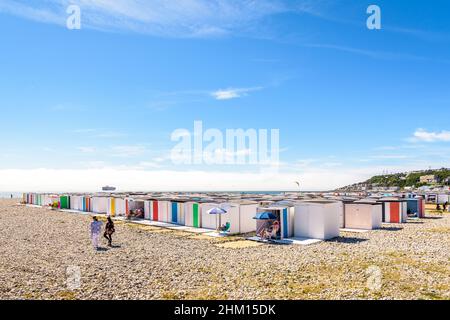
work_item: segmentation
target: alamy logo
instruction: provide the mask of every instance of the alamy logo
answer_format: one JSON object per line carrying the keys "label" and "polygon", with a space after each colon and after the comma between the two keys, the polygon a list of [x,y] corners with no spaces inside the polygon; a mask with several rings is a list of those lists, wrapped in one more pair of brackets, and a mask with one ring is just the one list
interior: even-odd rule
{"label": "alamy logo", "polygon": [[377,266],[371,266],[366,269],[366,275],[368,276],[366,284],[367,288],[372,291],[380,291],[382,287],[382,273],[381,269]]}
{"label": "alamy logo", "polygon": [[81,285],[81,270],[79,266],[68,266],[66,269],[66,283],[67,287],[69,290],[73,290],[80,289]]}
{"label": "alamy logo", "polygon": [[224,133],[220,129],[211,128],[204,131],[202,121],[194,121],[194,130],[192,133],[186,129],[178,129],[173,132],[171,136],[171,140],[179,143],[172,149],[171,156],[173,164],[193,164],[198,165],[203,164],[212,165],[216,164],[251,165],[277,165],[279,161],[279,129],[246,129],[226,129]]}
{"label": "alamy logo", "polygon": [[367,9],[367,14],[371,14],[370,15],[367,20],[367,28],[370,30],[380,30],[381,28],[381,9],[379,6],[375,5],[370,5]]}
{"label": "alamy logo", "polygon": [[67,7],[66,13],[70,15],[69,16],[66,21],[66,25],[69,30],[80,30],[81,28],[81,10],[79,6],[77,5],[71,5]]}

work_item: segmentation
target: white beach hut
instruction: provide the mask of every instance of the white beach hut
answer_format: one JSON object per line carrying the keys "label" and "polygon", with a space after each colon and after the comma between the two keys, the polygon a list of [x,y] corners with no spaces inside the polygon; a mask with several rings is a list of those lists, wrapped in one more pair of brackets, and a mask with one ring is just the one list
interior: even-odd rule
{"label": "white beach hut", "polygon": [[91,209],[93,213],[104,214],[106,214],[108,209],[108,203],[109,197],[107,196],[93,196],[91,199]]}
{"label": "white beach hut", "polygon": [[[201,224],[202,228],[215,230],[219,227],[218,223],[218,215],[213,214],[209,214],[209,210],[214,209],[212,208],[220,207],[220,203],[215,203],[211,202],[213,203],[204,203],[201,207],[201,219],[202,223]],[[222,216],[224,217],[227,215],[225,214]]]}
{"label": "white beach hut", "polygon": [[382,209],[382,221],[385,223],[407,223],[407,202],[405,199],[401,199],[393,197],[385,197],[387,198],[382,198],[377,201],[383,204]]}
{"label": "white beach hut", "polygon": [[188,201],[186,200],[177,199],[175,200],[170,201],[168,208],[168,219],[169,217],[171,223],[175,224],[184,225],[185,223],[185,203]]}
{"label": "white beach hut", "polygon": [[189,201],[185,203],[184,204],[185,226],[199,228],[203,227],[202,226],[202,209],[203,203],[194,201]]}
{"label": "white beach hut", "polygon": [[144,200],[144,219],[155,221],[158,221],[158,211],[159,213],[158,205],[158,201],[153,199],[149,200]]}
{"label": "white beach hut", "polygon": [[158,221],[170,223],[171,221],[170,217],[169,216],[169,210],[170,202],[171,201],[163,199],[165,200],[158,200]]}
{"label": "white beach hut", "polygon": [[85,211],[83,209],[83,203],[84,197],[81,195],[71,195],[70,198],[70,203],[69,205],[71,210]]}
{"label": "white beach hut", "polygon": [[123,197],[116,196],[112,196],[108,198],[107,214],[113,217],[118,216],[125,216],[127,212],[127,198]]}
{"label": "white beach hut", "polygon": [[275,217],[275,220],[256,220],[256,235],[262,238],[267,238],[267,236],[271,239],[277,240],[289,238],[293,237],[294,233],[294,222],[295,206],[272,206],[268,207],[257,207],[257,215],[263,213],[269,213]]}
{"label": "white beach hut", "polygon": [[294,230],[294,237],[309,238],[326,240],[339,237],[340,221],[340,217],[342,210],[342,202],[327,200],[323,200],[319,201],[304,201],[297,203],[295,207]]}
{"label": "white beach hut", "polygon": [[382,221],[382,204],[377,202],[373,200],[362,200],[351,203],[345,203],[345,228],[350,229],[356,229],[371,230],[376,229],[381,227]]}
{"label": "white beach hut", "polygon": [[[202,228],[211,229],[215,229],[228,224],[228,228],[227,232],[231,234],[240,234],[252,232],[256,230],[255,220],[254,218],[257,212],[258,203],[254,201],[244,200],[234,200],[227,202],[229,201],[222,202],[220,201],[212,203],[206,203],[201,206],[201,214]],[[221,215],[220,220],[218,215],[211,214],[207,211],[218,207],[223,209],[227,212]]]}
{"label": "white beach hut", "polygon": [[[249,201],[243,200],[238,202],[239,208],[239,228],[235,230],[237,233],[242,234],[248,233],[256,231],[256,226],[254,222],[258,207],[258,203],[254,201]],[[233,229],[231,231],[233,234]],[[233,228],[233,225],[230,226]]]}

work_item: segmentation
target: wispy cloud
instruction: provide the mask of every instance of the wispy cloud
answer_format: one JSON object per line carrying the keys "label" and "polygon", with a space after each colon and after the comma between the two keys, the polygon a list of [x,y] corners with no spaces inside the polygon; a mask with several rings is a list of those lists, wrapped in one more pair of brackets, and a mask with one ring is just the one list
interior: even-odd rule
{"label": "wispy cloud", "polygon": [[376,159],[387,160],[395,160],[406,159],[411,158],[411,156],[399,154],[381,154],[379,155],[375,155],[370,158]]}
{"label": "wispy cloud", "polygon": [[92,153],[96,152],[96,148],[94,147],[77,147],[77,151],[78,150],[83,153]]}
{"label": "wispy cloud", "polygon": [[145,168],[161,168],[162,166],[159,162],[153,161],[143,161],[139,163],[139,166]]}
{"label": "wispy cloud", "polygon": [[251,92],[258,91],[263,89],[263,87],[253,87],[251,88],[231,88],[218,90],[211,93],[212,96],[217,100],[228,100],[242,97],[246,96]]}
{"label": "wispy cloud", "polygon": [[91,133],[96,131],[96,129],[88,128],[85,128],[81,129],[75,129],[69,132],[76,133]]}
{"label": "wispy cloud", "polygon": [[67,17],[66,8],[71,4],[76,4],[80,6],[82,14],[82,28],[139,32],[161,36],[186,37],[201,37],[220,36],[231,33],[237,30],[245,30],[249,24],[253,24],[268,16],[292,10],[286,0],[278,0],[239,1],[217,0],[116,0],[112,1],[100,0],[52,0],[31,2],[24,0],[1,0],[0,5],[0,11],[47,23],[53,23],[64,25]]}
{"label": "wispy cloud", "polygon": [[[346,46],[330,44],[304,44],[303,46],[311,48],[328,49],[350,53],[355,54],[361,55],[375,59],[388,60],[404,60],[423,61],[434,60],[429,58],[405,53],[396,53],[381,51],[357,48]],[[445,60],[440,60],[440,62],[450,62]]]}
{"label": "wispy cloud", "polygon": [[135,157],[141,155],[146,152],[146,148],[144,146],[136,145],[125,145],[123,146],[115,146],[111,148],[111,155],[115,157]]}
{"label": "wispy cloud", "polygon": [[444,130],[440,132],[431,132],[424,129],[418,129],[410,140],[412,141],[431,142],[449,142],[450,140],[450,131],[446,131]]}
{"label": "wispy cloud", "polygon": [[99,138],[103,138],[107,139],[112,138],[117,138],[124,137],[127,135],[124,133],[113,131],[105,131],[103,132],[99,132],[99,133],[94,135],[94,137]]}
{"label": "wispy cloud", "polygon": [[73,133],[79,135],[85,135],[90,137],[91,138],[100,138],[105,139],[114,138],[118,138],[127,136],[127,134],[120,132],[106,129],[96,128],[98,129],[92,128],[80,128],[78,129],[71,130],[68,132]]}
{"label": "wispy cloud", "polygon": [[405,27],[387,26],[385,26],[382,28],[388,31],[411,36],[418,38],[422,40],[440,42],[445,41],[443,42],[450,41],[450,34],[441,33],[411,28]]}

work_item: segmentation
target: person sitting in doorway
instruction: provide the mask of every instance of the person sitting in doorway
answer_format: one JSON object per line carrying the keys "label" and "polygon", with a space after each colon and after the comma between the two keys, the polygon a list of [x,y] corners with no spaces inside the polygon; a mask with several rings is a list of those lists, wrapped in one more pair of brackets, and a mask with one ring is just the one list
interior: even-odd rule
{"label": "person sitting in doorway", "polygon": [[226,223],[218,228],[218,231],[221,232],[229,232],[230,230],[231,225],[230,222],[226,222]]}
{"label": "person sitting in doorway", "polygon": [[127,219],[131,219],[134,218],[139,219],[143,219],[144,217],[144,211],[141,209],[136,209],[134,210],[130,210],[130,212],[127,216]]}

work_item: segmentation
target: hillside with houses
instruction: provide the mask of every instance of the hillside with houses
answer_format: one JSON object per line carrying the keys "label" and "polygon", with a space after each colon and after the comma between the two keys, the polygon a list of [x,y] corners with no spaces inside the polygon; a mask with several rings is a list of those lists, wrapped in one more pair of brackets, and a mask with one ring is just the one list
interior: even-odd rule
{"label": "hillside with houses", "polygon": [[340,191],[387,191],[410,190],[420,190],[425,191],[435,189],[449,190],[450,182],[450,169],[446,168],[439,169],[433,169],[418,171],[389,174],[375,176],[363,182],[343,187],[338,190]]}

